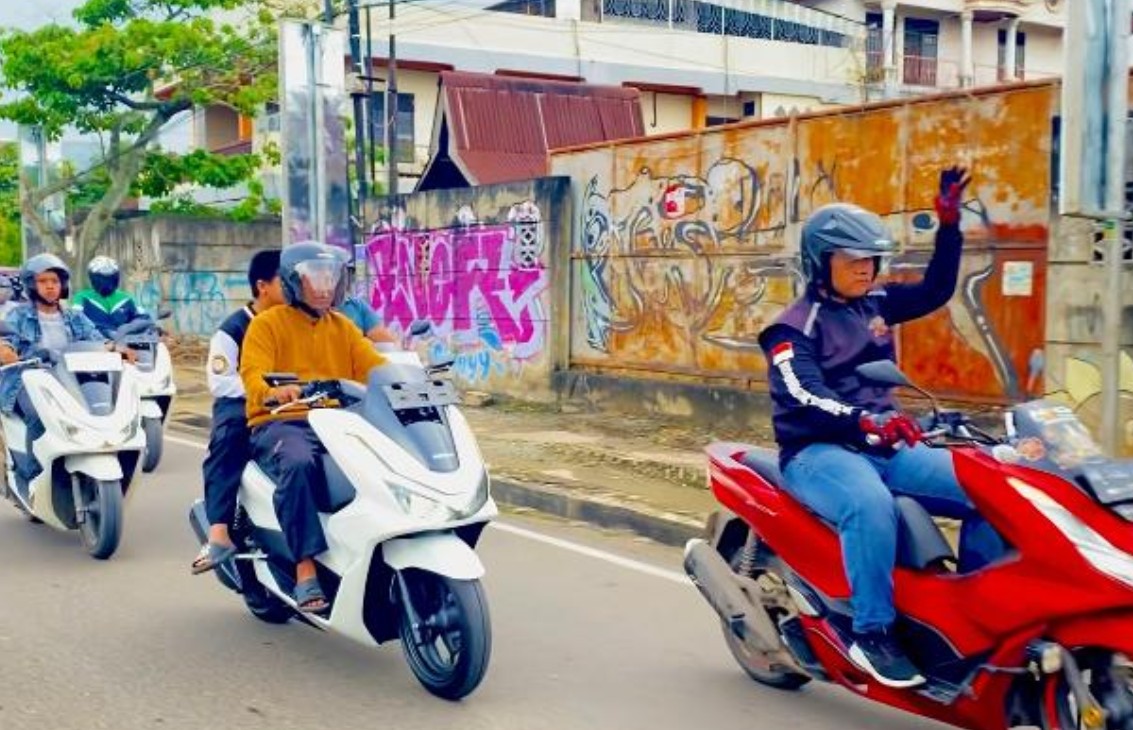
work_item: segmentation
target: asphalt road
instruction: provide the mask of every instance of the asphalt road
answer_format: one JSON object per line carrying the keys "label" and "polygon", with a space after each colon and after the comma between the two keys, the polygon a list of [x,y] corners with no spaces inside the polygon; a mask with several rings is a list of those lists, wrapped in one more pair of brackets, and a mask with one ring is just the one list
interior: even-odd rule
{"label": "asphalt road", "polygon": [[493,659],[484,683],[476,693],[457,705],[432,698],[413,679],[396,643],[372,650],[296,623],[277,627],[260,623],[210,576],[192,577],[187,567],[197,548],[184,515],[199,489],[201,451],[182,443],[168,443],[164,462],[155,474],[145,476],[127,506],[121,550],[108,562],[94,561],[81,550],[76,536],[26,522],[10,505],[0,503],[0,727],[4,730],[323,728],[436,728],[532,730],[617,729],[913,728],[942,726],[862,702],[840,690],[822,686],[787,694],[754,685],[732,662],[711,611],[680,574],[680,552],[628,538],[532,517],[506,515],[481,541],[494,633]]}

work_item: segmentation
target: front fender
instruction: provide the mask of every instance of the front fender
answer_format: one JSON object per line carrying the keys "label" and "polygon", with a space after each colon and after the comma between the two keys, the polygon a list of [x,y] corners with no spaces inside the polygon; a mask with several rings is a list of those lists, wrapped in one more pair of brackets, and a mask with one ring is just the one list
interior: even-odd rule
{"label": "front fender", "polygon": [[116,453],[108,454],[72,454],[64,457],[64,463],[66,470],[70,473],[81,473],[96,479],[106,481],[121,480],[124,476],[119,460]]}
{"label": "front fender", "polygon": [[476,552],[457,536],[451,533],[434,533],[409,537],[396,538],[383,544],[383,560],[394,570],[400,572],[412,567],[457,580],[477,580],[485,574],[485,569]]}

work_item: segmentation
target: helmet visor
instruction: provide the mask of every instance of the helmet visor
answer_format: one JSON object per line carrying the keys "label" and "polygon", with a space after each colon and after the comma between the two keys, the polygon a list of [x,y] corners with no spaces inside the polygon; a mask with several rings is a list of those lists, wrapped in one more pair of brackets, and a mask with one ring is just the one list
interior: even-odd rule
{"label": "helmet visor", "polygon": [[886,273],[889,269],[893,253],[889,252],[880,252],[876,250],[871,250],[847,248],[839,248],[836,252],[851,260],[868,259],[877,259],[877,274]]}
{"label": "helmet visor", "polygon": [[339,261],[332,259],[305,260],[296,265],[295,271],[315,295],[322,297],[333,297],[342,275],[343,264]]}

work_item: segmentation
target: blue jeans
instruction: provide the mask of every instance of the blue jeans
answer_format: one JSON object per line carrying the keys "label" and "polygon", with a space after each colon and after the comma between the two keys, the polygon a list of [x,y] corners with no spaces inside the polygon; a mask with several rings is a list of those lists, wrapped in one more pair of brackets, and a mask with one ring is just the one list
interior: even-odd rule
{"label": "blue jeans", "polygon": [[893,580],[897,543],[897,516],[893,495],[904,495],[913,498],[934,515],[962,520],[959,571],[966,572],[987,564],[1004,552],[1003,543],[993,528],[979,516],[956,479],[949,451],[921,446],[901,449],[886,457],[856,452],[835,444],[814,444],[800,451],[786,466],[783,473],[786,490],[818,515],[835,525],[839,533],[848,582],[851,587],[854,631],[861,633],[889,629],[896,617],[893,601]]}

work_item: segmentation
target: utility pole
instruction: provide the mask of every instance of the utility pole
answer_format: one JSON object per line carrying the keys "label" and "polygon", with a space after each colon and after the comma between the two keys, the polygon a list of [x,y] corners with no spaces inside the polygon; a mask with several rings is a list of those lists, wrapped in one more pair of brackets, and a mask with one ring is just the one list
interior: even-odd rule
{"label": "utility pole", "polygon": [[390,26],[388,39],[389,59],[386,99],[386,122],[388,182],[387,195],[396,195],[399,189],[398,182],[397,129],[398,106],[396,46],[394,29],[395,13],[395,0],[388,0]]}
{"label": "utility pole", "polygon": [[[359,217],[364,221],[365,203],[368,197],[368,182],[365,161],[365,115],[363,94],[360,88],[352,89],[353,115],[355,131],[355,169],[356,173]],[[351,55],[356,79],[360,82],[368,76],[369,61],[363,59],[360,31],[358,0],[349,0],[348,29]]]}
{"label": "utility pole", "polygon": [[1105,287],[1102,301],[1101,366],[1102,377],[1100,439],[1107,454],[1117,455],[1120,442],[1119,401],[1123,303],[1123,233],[1126,223],[1125,181],[1129,59],[1128,54],[1131,0],[1077,0],[1068,4],[1066,64],[1062,87],[1062,161],[1060,203],[1062,215],[1079,216],[1102,223],[1104,234]]}
{"label": "utility pole", "polygon": [[1109,455],[1117,457],[1121,443],[1120,422],[1120,365],[1124,295],[1122,284],[1124,265],[1124,235],[1126,211],[1125,190],[1126,164],[1126,130],[1128,115],[1129,40],[1130,26],[1130,0],[1109,0],[1108,4],[1107,83],[1107,125],[1106,212],[1110,217],[1105,223],[1106,255],[1106,276],[1104,326],[1102,341],[1102,363],[1103,395],[1101,420],[1102,444]]}

